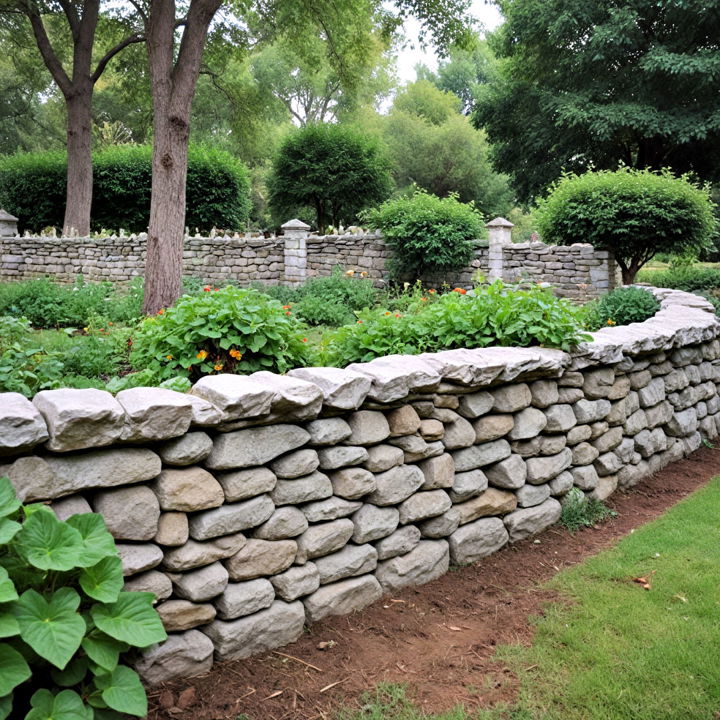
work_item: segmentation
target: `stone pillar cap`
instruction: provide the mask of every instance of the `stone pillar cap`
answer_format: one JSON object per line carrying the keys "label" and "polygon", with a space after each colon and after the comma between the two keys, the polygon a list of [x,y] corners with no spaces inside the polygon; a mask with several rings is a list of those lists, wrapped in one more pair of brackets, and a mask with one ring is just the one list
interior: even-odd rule
{"label": "stone pillar cap", "polygon": [[18,221],[18,218],[12,215],[3,209],[0,209],[0,221]]}
{"label": "stone pillar cap", "polygon": [[515,225],[506,219],[501,217],[497,217],[485,225],[486,228],[502,227],[511,228]]}
{"label": "stone pillar cap", "polygon": [[285,223],[280,227],[284,230],[290,229],[291,230],[310,230],[311,226],[307,224],[296,218]]}

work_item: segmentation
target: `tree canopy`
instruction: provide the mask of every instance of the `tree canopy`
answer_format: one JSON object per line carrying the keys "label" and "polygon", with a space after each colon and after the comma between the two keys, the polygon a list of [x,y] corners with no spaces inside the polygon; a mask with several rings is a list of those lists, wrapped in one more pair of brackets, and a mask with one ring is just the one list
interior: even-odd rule
{"label": "tree canopy", "polygon": [[592,0],[498,0],[507,21],[492,38],[492,46],[501,59],[498,78],[481,89],[474,118],[477,126],[487,129],[497,169],[508,174],[521,198],[527,200],[537,195],[565,170],[580,172],[589,168],[615,168],[621,163],[634,168],[670,167],[678,173],[693,171],[701,178],[714,181],[720,178],[720,3],[715,0],[621,0],[607,4]]}

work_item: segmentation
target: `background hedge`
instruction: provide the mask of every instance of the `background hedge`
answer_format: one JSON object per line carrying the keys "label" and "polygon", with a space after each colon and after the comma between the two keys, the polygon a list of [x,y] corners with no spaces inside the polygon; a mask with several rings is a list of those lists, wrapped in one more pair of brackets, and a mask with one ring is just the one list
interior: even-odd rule
{"label": "background hedge", "polygon": [[[151,184],[151,148],[147,146],[117,146],[93,153],[94,185],[91,225],[93,230],[105,229],[115,231],[121,228],[130,232],[146,232],[149,220]],[[186,212],[186,224],[193,233],[196,228],[206,232],[213,227],[231,230],[244,229],[251,207],[249,174],[244,164],[225,151],[196,146],[189,149]],[[39,231],[48,226],[62,228],[65,205],[66,183],[66,155],[61,151],[0,156],[0,206],[19,218],[19,231]]]}

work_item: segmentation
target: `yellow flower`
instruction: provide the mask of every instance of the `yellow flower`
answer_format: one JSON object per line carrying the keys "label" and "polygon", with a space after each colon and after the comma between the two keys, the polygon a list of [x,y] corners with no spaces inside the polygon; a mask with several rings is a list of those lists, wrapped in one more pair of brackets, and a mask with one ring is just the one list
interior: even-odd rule
{"label": "yellow flower", "polygon": [[204,360],[208,355],[208,353],[206,350],[202,350],[196,354],[196,358],[200,360]]}
{"label": "yellow flower", "polygon": [[355,270],[351,269],[347,271],[346,270],[345,274],[350,277],[354,275],[355,274]]}
{"label": "yellow flower", "polygon": [[169,353],[166,357],[167,360],[172,360],[173,358],[174,357],[170,354]]}
{"label": "yellow flower", "polygon": [[237,360],[239,360],[242,358],[242,354],[239,350],[235,349],[231,349],[228,354],[233,358]]}
{"label": "yellow flower", "polygon": [[367,277],[368,274],[367,271],[362,271],[361,273],[360,271],[360,276],[364,278]]}
{"label": "yellow flower", "polygon": [[611,319],[608,319],[607,324],[608,326],[612,326],[616,325],[616,322]]}
{"label": "yellow flower", "polygon": [[219,371],[223,369],[223,365],[221,364],[217,364],[213,366],[215,371]]}

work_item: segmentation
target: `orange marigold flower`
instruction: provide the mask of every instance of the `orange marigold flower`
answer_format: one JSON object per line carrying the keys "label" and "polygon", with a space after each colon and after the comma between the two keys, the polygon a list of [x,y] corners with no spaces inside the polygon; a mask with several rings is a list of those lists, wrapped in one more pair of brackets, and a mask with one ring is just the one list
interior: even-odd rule
{"label": "orange marigold flower", "polygon": [[213,366],[215,371],[219,371],[223,369],[223,365],[221,364],[217,364]]}
{"label": "orange marigold flower", "polygon": [[303,337],[302,342],[306,343],[309,340],[306,338],[304,338]]}
{"label": "orange marigold flower", "polygon": [[360,274],[361,277],[367,277],[368,274],[367,271],[362,271]]}
{"label": "orange marigold flower", "polygon": [[157,313],[157,315],[163,315],[165,313],[165,309],[163,308],[161,308]]}
{"label": "orange marigold flower", "polygon": [[284,313],[288,316],[292,314],[291,313],[289,310]]}
{"label": "orange marigold flower", "polygon": [[467,293],[467,290],[458,287],[453,289],[453,292],[455,292],[459,294],[464,295]]}
{"label": "orange marigold flower", "polygon": [[113,322],[109,321],[108,320],[108,325],[111,326],[113,325]]}
{"label": "orange marigold flower", "polygon": [[436,294],[437,291],[434,289],[430,289],[428,290],[429,294]]}
{"label": "orange marigold flower", "polygon": [[233,358],[239,360],[242,358],[242,354],[239,350],[235,349],[231,349],[228,354]]}
{"label": "orange marigold flower", "polygon": [[221,288],[215,287],[214,290],[216,292],[218,292],[220,289]]}
{"label": "orange marigold flower", "polygon": [[205,350],[201,350],[196,354],[196,358],[202,360],[203,360],[208,356],[208,352]]}
{"label": "orange marigold flower", "polygon": [[362,320],[358,320],[357,323],[358,324],[362,324],[363,322]]}
{"label": "orange marigold flower", "polygon": [[421,297],[420,300],[424,302],[426,302],[428,298],[426,297]]}
{"label": "orange marigold flower", "polygon": [[401,314],[397,313],[395,315],[396,318],[400,318],[401,316]]}
{"label": "orange marigold flower", "polygon": [[281,307],[285,310],[287,310],[291,309],[291,305],[289,304],[288,305],[284,305]]}
{"label": "orange marigold flower", "polygon": [[608,319],[607,324],[607,325],[612,326],[616,325],[616,322],[611,319]]}
{"label": "orange marigold flower", "polygon": [[352,269],[345,272],[346,275],[351,277],[352,276],[355,274],[355,270]]}
{"label": "orange marigold flower", "polygon": [[386,316],[387,316],[391,315],[391,312],[389,311],[387,311],[383,314]]}
{"label": "orange marigold flower", "polygon": [[210,286],[205,286],[204,288],[203,286],[203,291],[206,292],[210,292],[211,290]]}
{"label": "orange marigold flower", "polygon": [[170,354],[169,354],[165,356],[167,360],[172,360],[173,358],[174,357]]}

